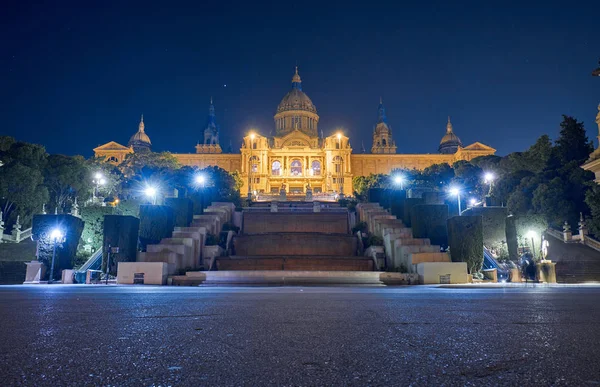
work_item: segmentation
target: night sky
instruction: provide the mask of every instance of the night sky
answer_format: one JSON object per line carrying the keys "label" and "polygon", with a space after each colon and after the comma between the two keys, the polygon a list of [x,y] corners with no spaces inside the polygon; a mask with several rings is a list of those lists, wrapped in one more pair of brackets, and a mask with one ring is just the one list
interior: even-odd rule
{"label": "night sky", "polygon": [[600,99],[600,79],[590,76],[600,57],[600,2],[542,2],[527,7],[526,2],[432,2],[428,5],[376,3],[281,1],[272,4],[250,1],[164,2],[158,7],[149,2],[78,2],[58,1],[34,3],[23,1],[3,3],[0,16],[0,133],[45,145],[50,153],[92,155],[92,148],[112,140],[125,145],[136,129],[142,112],[154,150],[191,153],[202,134],[211,95],[214,99],[223,150],[232,142],[234,150],[239,150],[242,135],[252,128],[265,135],[274,130],[273,117],[277,105],[290,88],[294,67],[298,63],[304,90],[316,105],[321,119],[319,126],[327,136],[340,127],[349,135],[355,152],[361,152],[361,140],[369,150],[380,95],[383,99],[399,153],[436,153],[449,114],[456,133],[466,145],[478,140],[497,149],[499,155],[526,149],[543,133],[557,136],[562,113],[572,115],[585,122],[590,138],[596,137],[595,117]]}

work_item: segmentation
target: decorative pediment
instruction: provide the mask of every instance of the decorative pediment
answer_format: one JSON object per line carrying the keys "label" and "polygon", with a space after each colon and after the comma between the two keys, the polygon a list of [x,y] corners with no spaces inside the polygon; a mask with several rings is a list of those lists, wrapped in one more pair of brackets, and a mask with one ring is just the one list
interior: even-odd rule
{"label": "decorative pediment", "polygon": [[495,149],[484,144],[479,142],[475,142],[475,143],[469,145],[463,148],[462,149],[462,150],[471,151],[481,151],[492,152],[496,152],[496,149]]}
{"label": "decorative pediment", "polygon": [[317,146],[318,142],[318,137],[311,137],[305,133],[299,130],[295,130],[281,137],[274,137],[275,147],[313,147]]}
{"label": "decorative pediment", "polygon": [[122,145],[114,141],[112,141],[100,146],[93,149],[94,152],[103,151],[129,151],[132,149],[130,148]]}

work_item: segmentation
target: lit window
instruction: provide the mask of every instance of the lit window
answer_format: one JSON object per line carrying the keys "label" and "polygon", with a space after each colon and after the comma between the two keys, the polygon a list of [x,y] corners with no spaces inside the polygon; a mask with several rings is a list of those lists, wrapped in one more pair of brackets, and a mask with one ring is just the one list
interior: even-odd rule
{"label": "lit window", "polygon": [[278,161],[274,161],[272,164],[272,175],[275,176],[280,176],[281,174],[281,163]]}
{"label": "lit window", "polygon": [[312,174],[315,176],[320,176],[321,174],[321,163],[318,161],[316,160],[312,162],[311,166]]}
{"label": "lit window", "polygon": [[290,172],[292,176],[301,176],[302,174],[302,163],[298,160],[293,160],[291,164]]}

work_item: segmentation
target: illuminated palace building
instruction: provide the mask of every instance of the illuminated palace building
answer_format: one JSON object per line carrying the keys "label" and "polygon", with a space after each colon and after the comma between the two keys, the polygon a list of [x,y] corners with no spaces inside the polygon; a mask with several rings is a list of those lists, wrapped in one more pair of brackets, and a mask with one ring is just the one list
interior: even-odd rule
{"label": "illuminated palace building", "polygon": [[[379,102],[377,121],[373,130],[373,139],[370,153],[353,154],[349,139],[343,132],[335,132],[325,138],[319,130],[319,117],[316,106],[302,89],[301,79],[297,69],[292,79],[291,88],[278,105],[274,117],[275,134],[272,138],[263,136],[258,132],[250,132],[243,138],[240,153],[223,153],[219,143],[219,128],[215,119],[215,110],[211,99],[207,123],[203,135],[203,143],[196,145],[196,152],[188,154],[174,154],[181,164],[203,168],[207,166],[218,166],[229,171],[239,171],[245,180],[241,192],[278,193],[283,187],[289,194],[304,194],[309,186],[314,193],[352,193],[352,177],[380,173],[388,174],[395,169],[423,169],[434,164],[445,163],[451,164],[459,160],[470,160],[476,157],[494,154],[496,150],[479,142],[464,147],[456,134],[449,119],[436,154],[396,154],[396,147],[382,101]],[[151,141],[146,133],[142,116],[138,131],[131,138],[127,147],[112,141],[94,149],[96,157],[105,157],[112,162],[119,163],[130,153],[151,150]]]}

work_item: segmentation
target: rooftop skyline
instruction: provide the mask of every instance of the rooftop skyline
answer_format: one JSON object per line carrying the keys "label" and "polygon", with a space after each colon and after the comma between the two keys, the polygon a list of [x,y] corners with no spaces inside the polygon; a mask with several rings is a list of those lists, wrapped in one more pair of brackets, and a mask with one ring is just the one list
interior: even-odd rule
{"label": "rooftop skyline", "polygon": [[560,2],[549,2],[542,8],[506,4],[492,8],[475,3],[458,6],[439,2],[428,6],[373,4],[366,8],[344,3],[264,5],[232,2],[169,8],[112,3],[92,8],[76,2],[39,5],[13,2],[0,17],[2,34],[0,68],[2,134],[45,145],[50,153],[91,155],[94,147],[112,140],[124,144],[136,130],[142,113],[154,149],[193,154],[195,144],[202,140],[210,97],[214,98],[221,145],[226,151],[230,141],[237,152],[243,135],[252,128],[265,135],[275,131],[273,116],[282,97],[289,91],[295,64],[299,66],[304,91],[312,99],[320,114],[319,130],[329,135],[341,127],[350,138],[355,152],[360,152],[362,142],[368,150],[381,96],[399,153],[436,153],[450,115],[456,133],[465,145],[478,141],[497,149],[499,155],[526,149],[543,133],[556,138],[563,113],[585,122],[590,140],[598,135],[594,120],[600,100],[600,83],[590,75],[600,55],[597,16],[600,6],[565,8]]}

